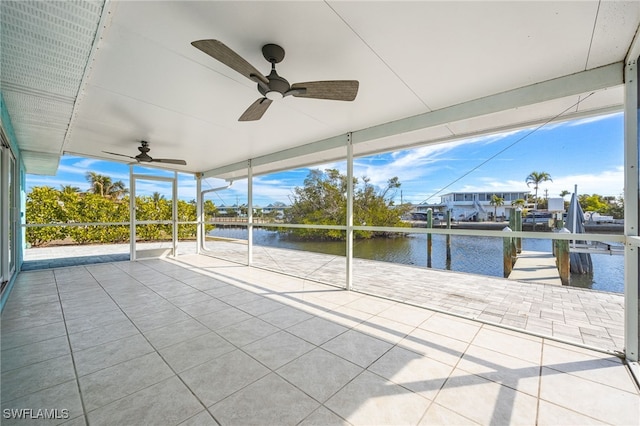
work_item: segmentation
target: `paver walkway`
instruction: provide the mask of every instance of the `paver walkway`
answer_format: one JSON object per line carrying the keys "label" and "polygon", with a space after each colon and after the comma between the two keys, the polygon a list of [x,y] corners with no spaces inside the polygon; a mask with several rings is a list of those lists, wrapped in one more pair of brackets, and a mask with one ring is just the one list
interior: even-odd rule
{"label": "paver walkway", "polygon": [[[360,259],[354,259],[353,270],[353,289],[407,303],[490,323],[521,329],[540,335],[616,352],[622,352],[624,347],[624,295],[615,293],[609,293],[580,288],[515,281],[500,278]],[[346,283],[346,257],[260,246],[254,246],[253,265],[311,280],[342,286]],[[246,245],[220,241],[209,245],[210,253],[218,257],[242,263],[247,261]]]}

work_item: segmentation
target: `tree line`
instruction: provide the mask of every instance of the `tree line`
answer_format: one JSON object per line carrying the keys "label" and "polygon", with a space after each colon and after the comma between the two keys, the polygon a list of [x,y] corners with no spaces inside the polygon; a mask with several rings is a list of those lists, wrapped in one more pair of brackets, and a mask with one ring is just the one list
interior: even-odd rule
{"label": "tree line", "polygon": [[[27,195],[26,208],[26,224],[71,223],[108,223],[129,222],[129,192],[124,183],[90,171],[85,176],[91,187],[84,193],[78,187],[62,186],[58,189],[47,186],[34,187]],[[347,220],[347,176],[334,169],[310,170],[302,185],[293,189],[291,197],[291,207],[285,211],[283,222],[294,224],[344,226]],[[373,185],[369,177],[353,178],[353,208],[354,226],[400,227],[408,225],[400,219],[413,208],[411,204],[395,205],[394,198],[401,185],[398,177],[391,178],[381,187]],[[78,244],[95,243],[121,243],[129,240],[129,225],[100,226],[96,225],[28,227],[26,231],[27,242],[34,246],[38,246],[55,241],[69,240]],[[153,220],[171,220],[172,203],[156,191],[152,196],[136,196],[136,217],[138,221]],[[622,197],[612,199],[595,194],[579,196],[579,201],[584,211],[593,211],[616,218],[623,218],[624,206]],[[345,240],[346,236],[345,230],[325,229],[279,228],[280,232],[284,232],[303,239]],[[138,225],[136,232],[137,239],[143,241],[167,240],[171,238],[171,225],[157,224]],[[547,172],[533,172],[526,179],[527,185],[534,185],[535,193],[531,199],[537,208],[546,208],[546,199],[538,199],[538,188],[541,182],[552,180]],[[197,218],[195,201],[177,200],[178,222],[193,222]],[[196,224],[178,225],[178,239],[196,238]],[[392,232],[355,230],[355,238],[387,237],[396,234]],[[205,218],[217,216],[218,210],[214,203],[208,199],[204,204]],[[490,203],[495,209],[504,204],[504,200],[494,194]],[[212,230],[214,225],[206,225],[205,232]],[[518,200],[513,203],[525,204],[525,200]],[[563,191],[560,196],[567,196],[569,191]]]}
{"label": "tree line", "polygon": [[[59,224],[100,222],[105,223],[129,222],[129,192],[122,181],[114,181],[108,176],[90,172],[85,175],[91,187],[84,193],[78,187],[62,186],[58,189],[48,186],[33,187],[27,195],[26,206],[26,224]],[[286,211],[283,222],[288,223],[318,225],[346,225],[346,207],[347,177],[334,168],[323,171],[311,169],[302,187],[297,187],[293,190],[291,208]],[[354,225],[403,226],[401,216],[410,210],[410,205],[395,206],[393,199],[396,191],[401,185],[397,177],[389,179],[384,188],[379,189],[372,184],[369,178],[365,177],[360,179],[354,178]],[[95,243],[121,243],[129,240],[129,225],[99,226],[95,225],[28,227],[26,231],[27,242],[34,247],[53,242],[68,241],[80,244]],[[157,192],[150,196],[136,196],[136,219],[140,221],[147,220],[171,220],[171,202]],[[166,240],[171,238],[171,225],[150,224],[137,226],[136,239],[144,241]],[[343,240],[347,237],[344,231],[325,229],[287,229],[280,230],[300,238]],[[177,200],[178,221],[196,221],[196,201]],[[196,224],[179,225],[178,234],[179,239],[196,238]],[[355,231],[355,238],[368,238],[391,235],[387,232],[369,231]],[[219,213],[213,201],[208,200],[204,202],[205,217],[210,218]],[[207,225],[205,231],[213,230],[213,225]]]}
{"label": "tree line", "polygon": [[[26,223],[30,224],[113,223],[130,222],[129,201],[129,191],[122,181],[114,181],[108,176],[90,172],[85,175],[90,184],[89,191],[83,192],[77,187],[66,185],[58,189],[48,186],[33,187],[26,197]],[[30,227],[26,228],[26,241],[33,246],[40,246],[46,243],[68,241],[80,244],[95,243],[120,243],[129,241],[129,225],[80,225],[78,226],[62,226]],[[172,216],[172,202],[156,191],[152,196],[136,196],[136,219],[140,221],[151,220],[170,220]],[[171,225],[157,224],[137,225],[136,236],[138,241],[155,241],[171,239]],[[189,201],[177,200],[177,220],[183,222],[195,221],[197,217],[195,200]],[[196,238],[196,224],[178,225],[178,239]],[[217,210],[212,201],[206,201],[204,207],[206,213],[213,215]],[[214,228],[209,224],[208,229]]]}

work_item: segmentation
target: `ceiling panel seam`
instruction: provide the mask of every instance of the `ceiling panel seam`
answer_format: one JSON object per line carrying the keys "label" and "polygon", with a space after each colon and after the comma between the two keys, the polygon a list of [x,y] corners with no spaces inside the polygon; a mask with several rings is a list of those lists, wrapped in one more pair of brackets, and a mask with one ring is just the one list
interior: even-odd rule
{"label": "ceiling panel seam", "polygon": [[327,5],[349,29],[353,34],[357,36],[360,41],[384,64],[386,68],[390,70],[407,89],[415,96],[417,100],[426,107],[428,111],[433,111],[433,110],[422,97],[417,94],[412,88],[389,64],[370,44],[366,42],[364,38],[348,23],[344,17],[342,17],[327,1]]}
{"label": "ceiling panel seam", "polygon": [[92,69],[92,65],[95,60],[104,31],[110,26],[112,15],[112,11],[115,7],[116,2],[109,0],[103,2],[101,13],[94,33],[94,37],[85,65],[76,96],[70,119],[68,128],[66,132],[59,150],[61,156],[64,152],[65,147],[70,139],[74,127],[73,124],[77,116],[79,107],[82,102],[84,92],[89,80]]}
{"label": "ceiling panel seam", "polygon": [[596,28],[600,10],[601,0],[600,0],[597,7],[593,23],[591,37],[590,35],[589,46],[587,52],[585,63],[584,70],[588,69],[588,65],[594,38],[595,36]]}
{"label": "ceiling panel seam", "polygon": [[625,59],[625,63],[629,65],[630,64],[636,62],[640,56],[640,25],[637,29],[631,44],[626,54]]}

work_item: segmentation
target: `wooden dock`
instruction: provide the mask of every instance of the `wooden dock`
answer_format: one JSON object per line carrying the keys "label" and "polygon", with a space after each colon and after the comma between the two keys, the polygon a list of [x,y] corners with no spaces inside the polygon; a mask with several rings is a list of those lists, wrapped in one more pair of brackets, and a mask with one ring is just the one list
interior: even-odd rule
{"label": "wooden dock", "polygon": [[546,252],[524,251],[518,255],[512,271],[507,279],[533,283],[549,284],[561,286],[562,284],[559,272],[556,265],[556,260],[552,253]]}

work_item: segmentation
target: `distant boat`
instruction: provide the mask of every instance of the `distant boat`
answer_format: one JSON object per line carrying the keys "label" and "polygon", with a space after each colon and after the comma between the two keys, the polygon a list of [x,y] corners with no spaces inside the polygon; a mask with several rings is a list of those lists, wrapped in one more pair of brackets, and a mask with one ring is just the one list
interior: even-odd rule
{"label": "distant boat", "polygon": [[588,212],[584,213],[584,219],[589,222],[598,224],[605,223],[614,223],[615,220],[614,220],[613,216],[605,215],[601,215],[600,213],[596,212]]}
{"label": "distant boat", "polygon": [[541,223],[547,224],[553,217],[552,213],[545,211],[533,211],[528,213],[523,220],[523,223],[527,224],[532,224],[535,222],[536,224]]}

